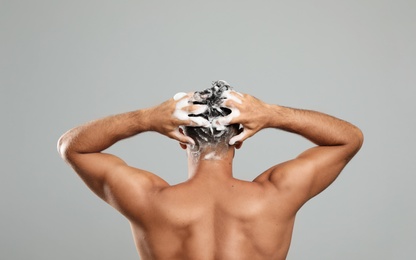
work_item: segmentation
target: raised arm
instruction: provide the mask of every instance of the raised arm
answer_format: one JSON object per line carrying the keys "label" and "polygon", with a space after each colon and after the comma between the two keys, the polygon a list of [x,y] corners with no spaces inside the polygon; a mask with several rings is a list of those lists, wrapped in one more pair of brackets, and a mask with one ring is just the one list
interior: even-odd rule
{"label": "raised arm", "polygon": [[190,94],[178,100],[170,99],[156,107],[134,111],[107,117],[90,122],[70,130],[61,137],[58,142],[58,151],[64,160],[69,163],[88,186],[94,192],[100,197],[118,209],[123,213],[128,214],[129,208],[135,206],[125,198],[134,198],[136,202],[140,203],[140,199],[145,199],[145,195],[152,189],[161,185],[168,185],[163,180],[150,172],[130,167],[121,159],[111,154],[103,153],[103,151],[119,141],[147,131],[155,131],[184,143],[194,142],[190,138],[183,135],[179,132],[179,125],[195,125],[196,123],[186,116],[191,111],[199,107],[188,105],[186,101]]}
{"label": "raised arm", "polygon": [[275,166],[265,172],[261,179],[266,177],[278,188],[292,194],[299,205],[321,192],[333,182],[344,167],[359,150],[363,142],[362,132],[355,126],[347,122],[329,115],[314,111],[297,109],[267,104],[249,95],[242,95],[234,94],[241,102],[226,100],[226,105],[239,112],[232,113],[228,119],[232,123],[239,123],[244,126],[244,130],[240,135],[235,137],[231,142],[241,142],[265,128],[275,128],[301,135],[317,145],[317,146],[307,150],[292,160]]}

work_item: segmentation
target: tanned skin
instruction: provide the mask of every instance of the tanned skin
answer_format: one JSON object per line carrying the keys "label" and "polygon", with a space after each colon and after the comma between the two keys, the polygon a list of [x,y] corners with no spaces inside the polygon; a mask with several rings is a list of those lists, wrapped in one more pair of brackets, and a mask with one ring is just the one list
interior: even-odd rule
{"label": "tanned skin", "polygon": [[[229,124],[243,124],[244,131],[232,141],[238,141],[228,149],[221,160],[208,160],[188,158],[188,181],[172,186],[156,175],[144,170],[132,167],[116,156],[101,152],[121,140],[148,131],[154,131],[179,141],[185,150],[193,140],[178,131],[179,126],[195,124],[189,120],[180,120],[172,116],[177,102],[173,98],[158,106],[103,118],[72,129],[63,135],[58,142],[59,153],[73,168],[93,192],[116,209],[130,221],[134,238],[141,259],[199,259],[253,260],[258,259],[285,259],[288,253],[296,214],[303,204],[329,186],[362,145],[363,135],[358,128],[347,122],[319,112],[295,109],[265,103],[247,94],[240,95],[232,93],[241,100],[241,104],[232,100],[225,100],[226,107],[240,110],[240,115],[233,118]],[[235,148],[239,148],[243,141],[265,128],[275,128],[294,133],[307,138],[316,145],[292,160],[275,165],[262,173],[251,182],[233,178],[232,165]],[[183,109],[190,113],[198,108],[191,104]]]}

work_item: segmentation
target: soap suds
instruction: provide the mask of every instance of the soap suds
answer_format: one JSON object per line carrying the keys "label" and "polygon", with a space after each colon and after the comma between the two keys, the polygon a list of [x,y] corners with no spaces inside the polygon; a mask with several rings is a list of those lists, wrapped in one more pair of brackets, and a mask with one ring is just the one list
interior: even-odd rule
{"label": "soap suds", "polygon": [[[181,92],[176,94],[175,94],[174,98],[175,100],[179,100],[176,105],[175,110],[173,114],[173,116],[180,120],[190,120],[198,126],[203,127],[209,127],[210,123],[209,121],[202,117],[190,117],[187,112],[184,108],[190,105],[189,98],[183,98],[188,94]],[[198,112],[203,112],[207,110],[207,106],[205,105],[198,105],[201,107],[196,110]],[[178,98],[180,99],[175,99]]]}
{"label": "soap suds", "polygon": [[238,142],[244,138],[246,134],[247,133],[243,130],[240,134],[231,138],[229,142],[229,145],[233,145],[237,142]]}
{"label": "soap suds", "polygon": [[226,90],[228,91],[224,91],[223,96],[227,99],[233,100],[240,104],[242,104],[242,100],[237,97],[231,94],[231,91],[234,93],[238,94],[238,95],[242,96],[242,94],[235,91],[230,90]]}
{"label": "soap suds", "polygon": [[[237,92],[225,81],[221,80],[212,83],[212,87],[206,89],[201,91],[197,91],[186,97],[178,93],[175,97],[182,97],[178,101],[174,115],[178,118],[189,118],[188,120],[194,119],[198,125],[205,124],[203,127],[183,126],[184,134],[194,139],[196,144],[193,148],[188,150],[189,154],[195,159],[216,160],[221,159],[225,151],[227,151],[231,142],[230,141],[234,135],[238,134],[238,125],[233,123],[234,119],[240,115],[240,110],[233,105],[227,106],[227,101],[232,101],[235,105],[243,103],[242,100],[243,95]],[[190,108],[194,111],[189,112]],[[200,105],[202,107],[195,107]]]}
{"label": "soap suds", "polygon": [[215,153],[217,152],[212,151],[214,152],[211,152],[205,155],[203,159],[206,160],[219,160],[222,158]]}
{"label": "soap suds", "polygon": [[188,94],[183,92],[179,92],[175,94],[173,98],[175,101],[176,101],[182,98]]}
{"label": "soap suds", "polygon": [[235,91],[229,86],[227,82],[223,80],[220,80],[213,83],[213,87],[200,91],[195,92],[193,96],[188,100],[194,104],[205,104],[208,108],[204,110],[198,111],[200,110],[195,111],[191,114],[188,115],[195,118],[202,117],[208,120],[209,123],[205,126],[210,129],[211,133],[213,133],[215,128],[218,133],[214,136],[220,136],[225,129],[234,118],[240,115],[240,111],[236,108],[232,108],[223,106],[225,100],[229,99],[234,101],[242,105],[242,100],[230,93],[232,92],[242,96],[242,94]]}

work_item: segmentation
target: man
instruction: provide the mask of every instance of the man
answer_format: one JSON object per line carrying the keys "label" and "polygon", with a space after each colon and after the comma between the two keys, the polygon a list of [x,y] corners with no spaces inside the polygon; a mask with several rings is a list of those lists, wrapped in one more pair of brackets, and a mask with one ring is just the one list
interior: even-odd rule
{"label": "man", "polygon": [[[362,145],[363,135],[358,128],[344,121],[322,113],[267,104],[250,95],[237,93],[224,81],[216,81],[212,88],[196,93],[178,93],[174,98],[154,107],[103,118],[72,129],[62,136],[58,143],[58,149],[62,157],[71,165],[92,191],[119,211],[130,221],[137,248],[142,259],[285,259],[289,248],[296,213],[303,204],[329,186]],[[182,148],[187,149],[189,178],[186,182],[171,186],[155,174],[129,166],[116,156],[101,152],[118,141],[147,131],[154,131],[179,141]],[[259,175],[251,182],[234,179],[232,173],[232,162],[236,148],[241,148],[242,142],[264,128],[274,128],[298,134],[312,141],[316,146],[300,154],[297,158],[274,166]]]}

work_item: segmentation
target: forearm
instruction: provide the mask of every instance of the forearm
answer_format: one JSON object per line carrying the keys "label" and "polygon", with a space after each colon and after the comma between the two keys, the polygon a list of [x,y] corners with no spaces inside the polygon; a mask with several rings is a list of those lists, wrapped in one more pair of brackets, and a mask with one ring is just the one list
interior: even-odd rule
{"label": "forearm", "polygon": [[305,137],[314,143],[321,146],[350,145],[358,148],[362,145],[363,137],[361,131],[353,125],[347,122],[329,115],[314,111],[290,108],[274,105],[270,107],[273,116],[269,117],[268,127],[278,128],[287,131],[295,133]]}
{"label": "forearm", "polygon": [[149,123],[149,114],[148,110],[139,110],[125,113],[107,117],[93,121],[70,130],[61,137],[58,142],[58,149],[61,155],[65,157],[72,153],[91,153],[100,152],[111,146],[118,141],[133,136],[142,132],[149,131],[151,127]]}

